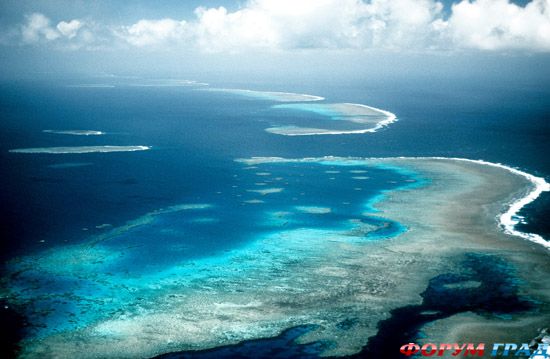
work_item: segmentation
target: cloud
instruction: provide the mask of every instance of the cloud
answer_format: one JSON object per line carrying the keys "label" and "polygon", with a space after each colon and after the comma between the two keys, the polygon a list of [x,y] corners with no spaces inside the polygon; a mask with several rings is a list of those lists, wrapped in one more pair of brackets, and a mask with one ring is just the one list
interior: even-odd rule
{"label": "cloud", "polygon": [[59,22],[56,27],[59,32],[64,36],[70,39],[74,38],[77,34],[78,30],[83,26],[82,22],[78,20],[72,20],[68,22],[63,21]]}
{"label": "cloud", "polygon": [[186,22],[167,18],[159,20],[141,20],[131,26],[125,27],[117,34],[129,43],[136,46],[141,47],[161,44],[171,41],[176,41],[183,40],[186,36]]}
{"label": "cloud", "polygon": [[524,7],[520,7],[505,0],[478,0],[472,3],[465,0],[452,6],[452,15],[447,23],[448,28],[455,43],[461,46],[488,50],[509,49],[533,49],[544,51],[550,51],[550,0],[533,0]]}
{"label": "cloud", "polygon": [[85,24],[80,20],[75,19],[68,21],[60,21],[54,28],[51,24],[51,19],[40,13],[33,13],[26,17],[26,23],[21,26],[21,37],[23,42],[33,44],[31,43],[49,42],[66,40],[70,40],[76,38],[80,30]]}
{"label": "cloud", "polygon": [[[205,52],[242,51],[248,49],[301,49],[314,48],[343,49],[410,49],[417,50],[436,49],[443,50],[468,48],[486,50],[526,49],[536,51],[550,51],[550,0],[533,0],[524,7],[517,6],[506,0],[464,0],[452,6],[449,17],[445,18],[442,3],[434,0],[313,0],[249,0],[240,10],[230,12],[223,7],[213,8],[201,7],[195,10],[196,19],[186,24],[184,32],[174,25],[174,33],[162,36],[176,38],[185,32],[189,46],[194,46]],[[162,39],[155,38],[145,43],[150,44]]]}
{"label": "cloud", "polygon": [[424,42],[435,28],[432,23],[441,17],[442,5],[431,0],[374,0],[368,3],[358,0],[302,0],[298,2],[291,0],[251,0],[242,8],[231,13],[225,7],[211,8],[200,7],[195,10],[196,20],[186,23],[183,29],[179,26],[171,26],[172,33],[167,27],[163,38],[156,36],[137,36],[129,32],[136,26],[148,29],[157,24],[150,21],[144,26],[143,20],[129,27],[126,40],[131,43],[141,46],[145,44],[152,45],[164,41],[164,37],[176,38],[184,34],[192,43],[188,44],[207,52],[238,51],[245,49],[359,48],[381,47],[386,48],[406,47],[416,43]]}
{"label": "cloud", "polygon": [[248,8],[238,11],[229,14],[224,7],[207,9],[201,7],[195,10],[197,21],[193,24],[194,34],[196,45],[201,49],[209,52],[228,51],[233,51],[245,48],[279,48],[283,33],[276,28],[276,24],[272,18],[268,14]]}
{"label": "cloud", "polygon": [[229,11],[223,7],[212,8],[200,7],[195,10],[195,18],[187,21],[169,18],[157,19],[142,19],[130,25],[107,26],[99,24],[92,26],[79,20],[61,21],[54,28],[46,16],[36,13],[28,16],[26,24],[21,27],[21,37],[26,44],[44,41],[53,43],[66,42],[77,48],[86,34],[88,49],[99,38],[97,34],[102,33],[103,44],[115,48],[128,45],[141,48],[168,49],[181,49],[187,51],[218,52],[241,52],[249,50],[271,51],[305,49],[385,49],[408,50],[450,50],[461,49],[550,51],[550,0],[533,0],[523,7],[513,4],[508,0],[464,0],[453,5],[446,14],[442,3],[435,0],[250,0],[237,10]]}
{"label": "cloud", "polygon": [[38,13],[33,13],[27,17],[27,22],[22,26],[21,31],[22,36],[23,40],[28,43],[32,43],[37,42],[43,39],[49,41],[57,39],[61,34],[55,29],[51,27],[50,23],[50,19],[42,14]]}

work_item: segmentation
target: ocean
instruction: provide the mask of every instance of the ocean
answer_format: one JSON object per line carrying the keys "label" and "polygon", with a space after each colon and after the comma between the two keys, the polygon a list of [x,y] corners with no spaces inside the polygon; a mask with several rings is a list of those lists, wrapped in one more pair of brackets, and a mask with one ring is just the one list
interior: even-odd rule
{"label": "ocean", "polygon": [[[438,156],[477,159],[500,163],[550,180],[549,142],[550,128],[550,85],[541,79],[516,80],[493,78],[483,83],[464,80],[398,79],[394,81],[338,80],[327,86],[316,84],[252,83],[218,83],[204,84],[166,79],[112,79],[83,78],[70,80],[13,82],[0,84],[0,107],[3,111],[0,135],[2,246],[0,251],[8,277],[2,284],[20,295],[19,302],[4,298],[3,322],[11,323],[4,339],[12,349],[23,336],[41,337],[63,330],[79,329],[136,301],[133,290],[153,301],[152,287],[172,286],[171,277],[185,275],[191,281],[200,281],[202,277],[180,263],[194,263],[196,268],[208,267],[208,263],[255,244],[258,238],[307,229],[315,232],[363,230],[361,241],[382,241],[407,230],[403,225],[378,215],[364,202],[380,200],[387,191],[415,185],[427,180],[391,168],[317,163],[273,163],[251,164],[237,160],[255,157],[316,158],[325,156],[358,157]],[[306,111],[264,92],[268,91],[323,96],[321,103],[349,103],[366,105],[394,113],[397,119],[369,134],[302,134],[320,126],[332,132],[362,130],[364,122],[347,123],[343,117],[325,108]],[[516,228],[550,238],[550,194],[544,193],[520,212],[525,221]],[[235,349],[230,347],[227,356],[267,347],[282,357],[316,356],[323,344],[310,350],[284,344],[303,329],[298,327],[269,342],[251,342]],[[9,150],[74,146],[147,146],[147,150],[110,153],[14,153]],[[289,129],[300,126],[300,135],[286,136],[266,129],[277,128]],[[14,276],[14,269],[26,269],[38,265],[36,272]],[[248,95],[210,88],[260,91]],[[65,133],[77,130],[101,131],[101,133]],[[239,267],[215,262],[226,270]],[[370,121],[374,114],[360,114]],[[84,256],[81,248],[91,248]],[[67,293],[76,294],[60,300]]]}

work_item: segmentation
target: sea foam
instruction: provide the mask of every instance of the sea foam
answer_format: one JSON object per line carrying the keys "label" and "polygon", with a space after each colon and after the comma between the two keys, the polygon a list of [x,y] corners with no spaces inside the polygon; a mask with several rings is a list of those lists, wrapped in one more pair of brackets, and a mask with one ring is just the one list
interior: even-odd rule
{"label": "sea foam", "polygon": [[534,201],[544,192],[550,191],[550,184],[544,178],[535,176],[515,168],[499,163],[495,163],[482,160],[475,160],[460,158],[432,157],[435,159],[443,159],[461,161],[475,163],[500,168],[527,179],[533,185],[533,189],[524,196],[517,199],[508,205],[508,209],[498,216],[499,225],[506,234],[517,236],[541,245],[550,250],[550,242],[545,240],[543,237],[537,234],[518,231],[515,227],[521,220],[518,214],[524,207]]}
{"label": "sea foam", "polygon": [[275,109],[286,109],[310,112],[330,118],[332,120],[347,121],[353,124],[363,125],[362,128],[353,128],[340,130],[320,128],[302,127],[297,125],[283,126],[276,126],[265,129],[271,133],[288,136],[325,135],[358,134],[373,133],[397,121],[397,116],[391,112],[374,107],[362,104],[346,103],[320,104],[285,104],[272,106]]}
{"label": "sea foam", "polygon": [[105,132],[94,130],[43,130],[42,132],[46,133],[57,134],[67,135],[88,136],[96,136],[103,135],[106,133]]}
{"label": "sea foam", "polygon": [[[504,233],[522,238],[541,245],[547,249],[550,249],[550,242],[545,240],[543,237],[537,234],[518,231],[515,226],[522,221],[518,214],[524,207],[535,200],[544,192],[550,191],[550,185],[544,178],[535,176],[521,170],[499,163],[495,163],[482,160],[475,160],[462,158],[446,157],[393,157],[394,159],[409,160],[446,160],[468,162],[502,169],[524,178],[532,184],[533,188],[526,195],[516,199],[507,205],[507,209],[498,216],[498,224]],[[321,162],[328,161],[349,162],[353,164],[374,160],[380,161],[393,159],[391,157],[387,158],[366,158],[342,157],[324,156],[326,157],[315,158],[287,159],[280,157],[254,157],[247,159],[239,159],[236,161],[252,165],[267,163],[290,162]]]}
{"label": "sea foam", "polygon": [[62,147],[29,148],[15,149],[9,150],[9,152],[14,153],[37,154],[72,154],[95,153],[125,152],[143,151],[151,149],[151,146],[113,146],[108,145],[104,146],[84,146]]}

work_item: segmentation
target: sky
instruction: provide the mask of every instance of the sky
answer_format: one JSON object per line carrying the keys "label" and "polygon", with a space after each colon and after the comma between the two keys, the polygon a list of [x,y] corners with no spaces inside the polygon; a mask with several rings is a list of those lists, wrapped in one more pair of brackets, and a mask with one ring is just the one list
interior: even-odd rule
{"label": "sky", "polygon": [[324,72],[338,64],[347,64],[352,68],[368,68],[384,73],[394,68],[413,68],[417,70],[446,63],[474,64],[510,62],[516,64],[522,59],[543,64],[550,56],[550,0],[513,1],[507,0],[464,0],[460,1],[410,0],[266,0],[148,1],[52,0],[48,1],[4,0],[0,3],[0,77],[29,77],[50,74],[54,75],[108,73],[162,74],[175,73],[182,75],[190,74],[284,72],[298,73],[316,68]]}

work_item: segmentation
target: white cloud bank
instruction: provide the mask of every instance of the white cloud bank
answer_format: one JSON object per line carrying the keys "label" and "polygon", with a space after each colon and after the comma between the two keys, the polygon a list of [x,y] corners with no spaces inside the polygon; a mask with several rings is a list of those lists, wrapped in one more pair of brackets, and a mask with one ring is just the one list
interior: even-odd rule
{"label": "white cloud bank", "polygon": [[119,36],[132,45],[140,47],[154,45],[169,42],[177,42],[186,38],[188,31],[185,21],[178,21],[168,18],[158,20],[141,20],[134,24],[119,31]]}
{"label": "white cloud bank", "polygon": [[472,3],[468,1],[463,1],[453,6],[452,15],[447,24],[454,41],[464,46],[489,50],[512,48],[532,49],[546,51],[550,51],[550,0],[533,0],[523,8],[510,3],[506,0],[479,0]]}
{"label": "white cloud bank", "polygon": [[64,36],[65,36],[70,39],[74,38],[77,34],[79,30],[82,26],[83,25],[81,21],[76,19],[68,22],[62,21],[58,23],[56,27],[59,32]]}
{"label": "white cloud bank", "polygon": [[54,40],[60,37],[60,34],[55,28],[51,27],[50,19],[43,15],[38,13],[34,13],[26,17],[26,24],[22,26],[21,31],[23,41],[30,43],[37,42],[42,39],[50,41],[50,40]]}
{"label": "white cloud bank", "polygon": [[[443,4],[432,0],[249,0],[244,6],[232,13],[224,8],[196,8],[194,19],[187,21],[168,18],[154,20],[145,18],[133,24],[114,28],[106,26],[101,31],[111,36],[110,46],[129,46],[142,48],[195,49],[207,52],[240,52],[248,49],[281,50],[314,48],[343,49],[411,49],[415,50],[440,49],[524,50],[543,52],[550,51],[550,0],[533,0],[523,7],[511,3],[507,0],[464,0],[453,5],[448,15],[444,15]],[[21,39],[27,43],[45,42],[71,45],[75,47],[84,40],[91,45],[94,41],[94,31],[81,20],[61,21],[54,27],[46,16],[36,13],[27,17],[26,22],[21,28]],[[84,32],[88,36],[78,36]]]}

